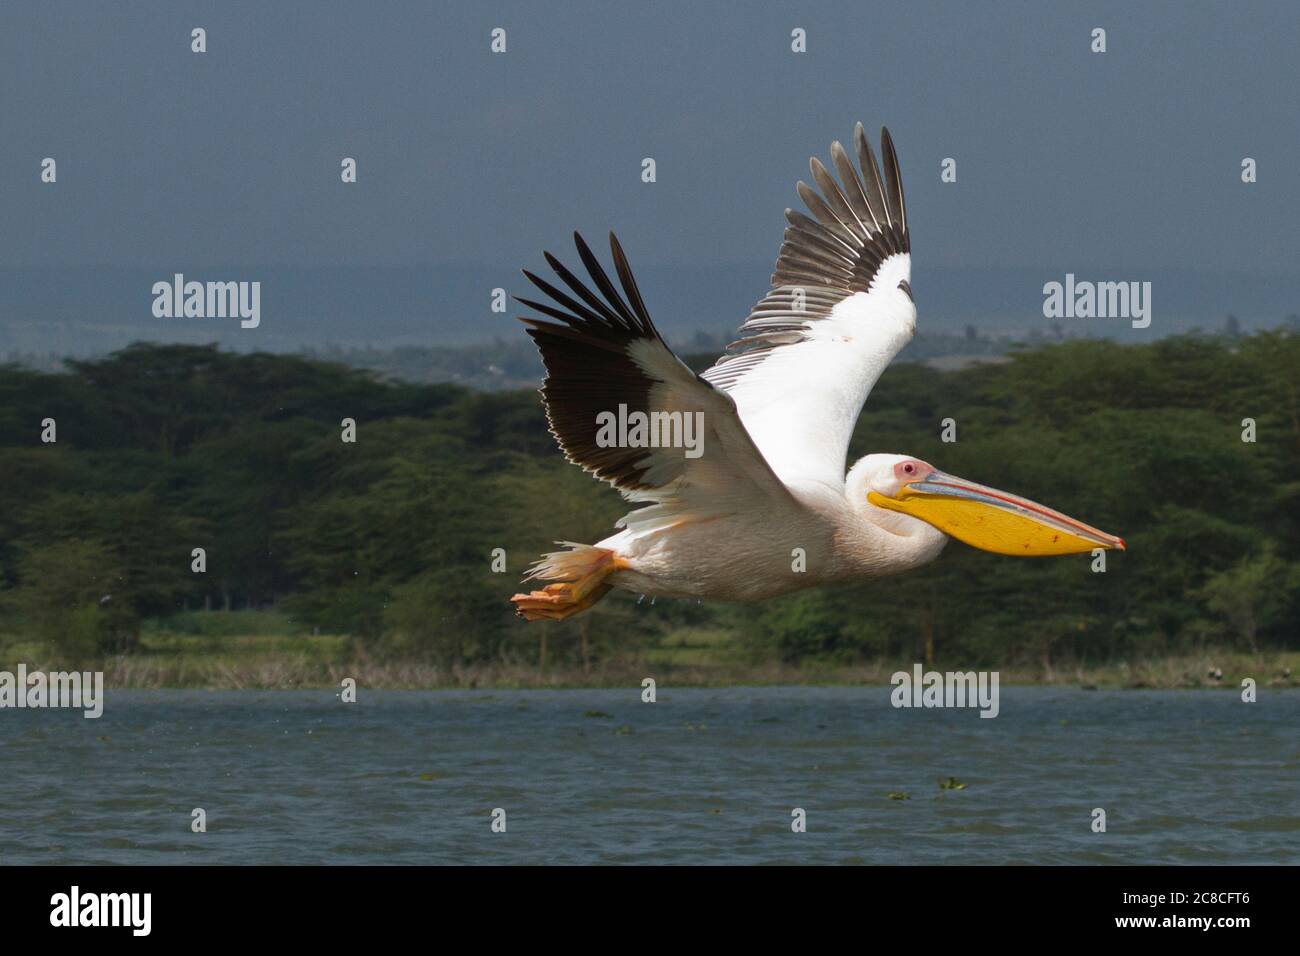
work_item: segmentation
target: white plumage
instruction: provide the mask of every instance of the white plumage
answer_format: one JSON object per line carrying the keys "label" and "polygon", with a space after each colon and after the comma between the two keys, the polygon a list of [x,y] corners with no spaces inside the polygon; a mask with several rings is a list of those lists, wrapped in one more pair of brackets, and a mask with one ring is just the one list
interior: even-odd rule
{"label": "white plumage", "polygon": [[[613,484],[638,507],[620,520],[620,531],[594,545],[567,544],[567,549],[545,555],[528,577],[556,582],[512,599],[522,617],[559,620],[588,607],[613,586],[648,595],[754,600],[844,578],[906,571],[936,558],[950,534],[989,550],[1015,554],[1069,553],[1091,547],[1122,547],[1122,542],[1039,505],[945,475],[924,462],[901,455],[869,455],[845,473],[848,446],[863,403],[884,370],[915,333],[916,314],[910,287],[910,240],[897,158],[887,129],[882,132],[883,175],[860,124],[854,134],[858,169],[838,142],[830,149],[839,182],[814,158],[809,164],[820,191],[797,184],[814,218],[787,209],[788,224],[769,292],[754,307],[726,356],[697,376],[668,348],[651,321],[621,246],[611,233],[610,244],[621,293],[580,236],[574,238],[594,290],[548,253],[545,257],[565,289],[524,271],[550,301],[518,300],[553,320],[524,318],[548,368],[542,391],[550,427],[569,460]],[[609,442],[599,423],[616,408],[650,416],[698,416],[704,441],[697,458],[672,443]]]}

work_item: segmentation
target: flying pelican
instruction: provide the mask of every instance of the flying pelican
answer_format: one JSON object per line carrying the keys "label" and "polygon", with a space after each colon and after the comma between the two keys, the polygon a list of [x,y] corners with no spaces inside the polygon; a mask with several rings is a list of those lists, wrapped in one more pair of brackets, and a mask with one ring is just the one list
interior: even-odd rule
{"label": "flying pelican", "polygon": [[754,601],[834,581],[908,571],[936,559],[950,536],[985,551],[1018,556],[1058,555],[1125,547],[1124,541],[1032,501],[949,475],[916,457],[870,453],[844,472],[850,437],[868,393],[891,360],[914,335],[916,314],[910,283],[910,239],[897,157],[888,129],[881,130],[882,173],[860,122],[854,137],[860,175],[841,143],[830,146],[838,183],[815,156],[809,165],[820,192],[799,181],[796,189],[814,218],[786,209],[788,223],[769,291],[740,327],[740,337],[712,367],[698,376],[671,351],[650,319],[624,252],[612,232],[609,243],[622,294],[579,234],[574,240],[594,290],[549,253],[544,256],[566,290],[523,270],[551,303],[519,298],[519,303],[555,321],[522,317],[548,371],[541,390],[550,428],[568,460],[611,484],[638,507],[619,521],[617,533],[593,545],[560,542],[566,549],[542,556],[525,579],[554,582],[512,598],[518,614],[528,620],[563,619],[590,607],[613,587],[647,595]]}

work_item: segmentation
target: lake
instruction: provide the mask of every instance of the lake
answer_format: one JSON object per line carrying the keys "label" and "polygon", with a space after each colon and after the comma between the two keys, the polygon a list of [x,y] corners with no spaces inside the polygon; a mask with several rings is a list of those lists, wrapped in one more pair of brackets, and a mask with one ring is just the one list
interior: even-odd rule
{"label": "lake", "polygon": [[[358,702],[346,704],[329,691],[107,691],[103,717],[88,721],[77,711],[0,710],[0,863],[296,864],[595,863],[1047,863],[1300,863],[1300,692],[1261,688],[1258,703],[1244,704],[1233,691],[1111,691],[1003,686],[999,717],[981,720],[975,710],[893,709],[887,686],[676,689],[660,685],[656,703],[642,703],[639,690],[377,692],[360,688]],[[191,810],[206,810],[207,833],[191,832]],[[1107,833],[1092,833],[1092,810],[1106,810]],[[807,832],[791,832],[793,809],[806,812]],[[493,808],[505,810],[506,832],[492,832]],[[940,788],[951,777],[965,789]]]}

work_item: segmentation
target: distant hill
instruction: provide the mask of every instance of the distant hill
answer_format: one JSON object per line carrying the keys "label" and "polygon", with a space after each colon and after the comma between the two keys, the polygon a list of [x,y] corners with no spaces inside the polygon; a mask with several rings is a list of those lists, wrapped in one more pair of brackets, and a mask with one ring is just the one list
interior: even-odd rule
{"label": "distant hill", "polygon": [[[402,346],[391,349],[335,346],[304,350],[299,354],[376,372],[382,379],[420,384],[454,383],[482,391],[490,391],[537,387],[545,371],[530,339],[522,336],[508,340],[500,338],[489,344],[452,347]],[[958,368],[979,360],[1001,360],[1017,343],[1010,336],[981,336],[972,328],[962,334],[920,333],[901,355],[899,361],[922,361],[942,369]],[[692,368],[701,371],[713,363],[731,338],[697,331],[694,335],[670,343]]]}
{"label": "distant hill", "polygon": [[[410,346],[442,348],[526,341],[512,317],[523,311],[512,301],[506,314],[491,311],[493,288],[520,295],[527,287],[518,266],[543,267],[539,262],[498,264],[406,265],[382,268],[253,266],[206,267],[175,262],[156,269],[128,269],[105,266],[66,266],[0,270],[0,358],[14,355],[87,357],[106,354],[137,340],[195,344],[215,341],[234,351],[298,352],[336,347],[393,350]],[[1142,342],[1173,332],[1220,328],[1231,312],[1243,331],[1272,326],[1300,310],[1300,275],[1241,276],[1070,267],[1078,276],[1152,282],[1153,327],[1136,332],[1123,320],[1047,320],[1042,315],[1042,284],[1063,278],[1064,270],[1012,268],[987,270],[926,267],[922,261],[913,279],[923,333],[959,335],[970,325],[983,337],[1044,338],[1108,336]],[[691,341],[699,329],[712,341],[729,335],[767,286],[770,264],[758,262],[679,267],[645,264],[637,267],[641,288],[659,327],[672,341]],[[152,284],[170,280],[175,271],[199,281],[260,281],[262,324],[246,331],[233,319],[154,318]]]}

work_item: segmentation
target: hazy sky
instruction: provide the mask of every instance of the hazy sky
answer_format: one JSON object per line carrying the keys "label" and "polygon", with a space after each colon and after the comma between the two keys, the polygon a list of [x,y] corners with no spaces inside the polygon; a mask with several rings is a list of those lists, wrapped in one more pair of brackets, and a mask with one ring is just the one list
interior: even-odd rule
{"label": "hazy sky", "polygon": [[[723,262],[771,265],[808,156],[850,136],[854,121],[891,126],[902,160],[918,278],[928,269],[1036,268],[1049,273],[1109,269],[1134,280],[1160,269],[1297,275],[1300,3],[1070,3],[559,3],[169,2],[5,4],[0,21],[0,260],[6,269],[95,263],[172,272],[232,264],[347,265],[468,263],[502,269],[513,292],[518,265],[541,265],[539,249],[567,247],[569,231],[618,231],[636,265]],[[58,161],[58,184],[39,183],[39,162],[48,155]],[[1245,155],[1258,160],[1258,183],[1242,185],[1239,166]],[[340,160],[357,158],[359,183],[340,183]],[[190,52],[190,29],[207,29],[208,53]],[[1106,28],[1108,52],[1090,53],[1090,30]],[[491,54],[489,33],[506,28],[508,53]],[[808,53],[792,54],[790,31],[806,28]],[[641,158],[656,159],[658,182],[641,183]],[[943,158],[957,159],[957,183],[940,183]]]}

